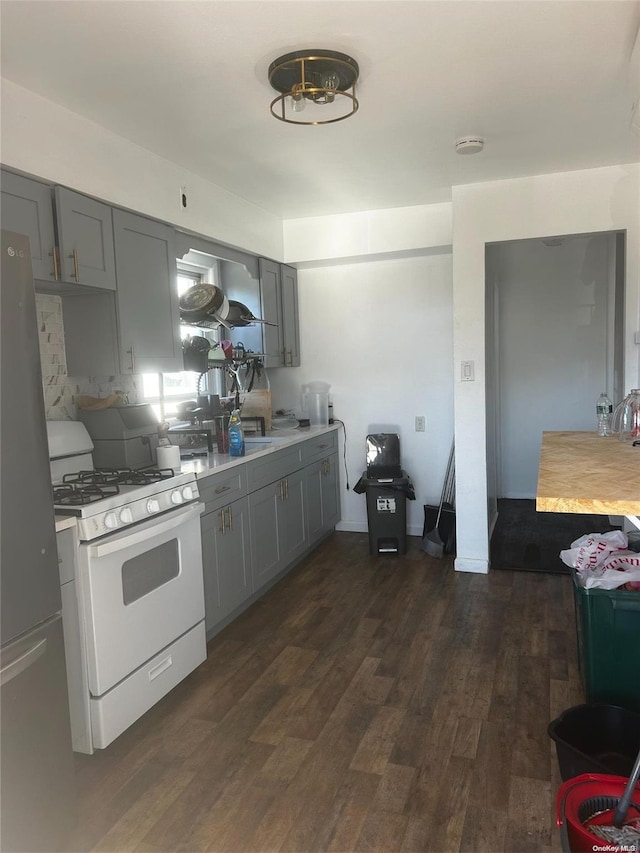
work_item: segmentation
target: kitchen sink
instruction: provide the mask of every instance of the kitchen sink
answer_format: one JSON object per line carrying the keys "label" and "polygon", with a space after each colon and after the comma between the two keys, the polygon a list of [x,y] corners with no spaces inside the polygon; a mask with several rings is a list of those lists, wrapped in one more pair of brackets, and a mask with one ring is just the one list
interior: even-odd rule
{"label": "kitchen sink", "polygon": [[283,443],[290,441],[292,437],[291,435],[273,436],[245,436],[245,444],[253,446],[266,446]]}

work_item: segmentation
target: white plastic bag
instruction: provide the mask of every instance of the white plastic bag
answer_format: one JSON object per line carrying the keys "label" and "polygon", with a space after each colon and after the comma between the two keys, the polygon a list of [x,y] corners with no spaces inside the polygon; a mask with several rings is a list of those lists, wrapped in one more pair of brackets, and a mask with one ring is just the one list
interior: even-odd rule
{"label": "white plastic bag", "polygon": [[567,565],[580,571],[593,570],[603,565],[613,552],[626,549],[628,545],[628,537],[621,531],[610,531],[604,534],[596,533],[587,534],[572,542],[570,548],[560,552],[560,558]]}
{"label": "white plastic bag", "polygon": [[613,553],[605,563],[594,571],[590,570],[579,572],[581,585],[588,589],[591,588],[614,589],[631,582],[640,582],[640,554],[630,551],[618,551]]}

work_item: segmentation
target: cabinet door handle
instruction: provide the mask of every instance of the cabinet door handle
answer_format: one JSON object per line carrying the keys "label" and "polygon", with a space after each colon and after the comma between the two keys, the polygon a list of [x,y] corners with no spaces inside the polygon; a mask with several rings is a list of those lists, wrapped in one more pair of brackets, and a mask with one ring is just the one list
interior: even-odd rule
{"label": "cabinet door handle", "polygon": [[135,361],[134,346],[132,345],[127,351],[127,353],[130,353],[131,359],[131,372],[135,374]]}
{"label": "cabinet door handle", "polygon": [[234,531],[233,530],[232,506],[228,507],[228,516],[229,532],[230,532]]}
{"label": "cabinet door handle", "polygon": [[73,276],[76,282],[79,282],[79,267],[78,254],[77,249],[74,248],[68,258],[72,258],[74,263],[74,271]]}
{"label": "cabinet door handle", "polygon": [[55,281],[59,281],[60,277],[59,268],[59,263],[57,250],[55,246],[54,246],[49,254],[53,260],[53,276]]}
{"label": "cabinet door handle", "polygon": [[219,513],[220,523],[219,529],[219,533],[224,534],[225,530],[225,512],[223,508]]}
{"label": "cabinet door handle", "polygon": [[292,366],[292,350],[288,350],[285,354],[285,365],[288,366]]}
{"label": "cabinet door handle", "polygon": [[224,485],[216,488],[215,491],[216,494],[221,494],[227,491],[231,488],[229,485]]}
{"label": "cabinet door handle", "polygon": [[280,500],[284,502],[284,481],[280,480],[278,484],[279,496]]}
{"label": "cabinet door handle", "polygon": [[288,500],[289,494],[288,483],[288,479],[285,479],[284,483],[285,485],[285,499]]}

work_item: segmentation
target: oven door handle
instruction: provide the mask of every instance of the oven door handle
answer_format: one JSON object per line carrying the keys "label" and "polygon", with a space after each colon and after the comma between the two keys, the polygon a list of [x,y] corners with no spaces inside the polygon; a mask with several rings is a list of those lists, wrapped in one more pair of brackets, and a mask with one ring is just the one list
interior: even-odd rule
{"label": "oven door handle", "polygon": [[88,554],[97,558],[105,556],[164,534],[180,526],[192,516],[202,514],[204,507],[203,503],[190,504],[183,510],[170,512],[164,517],[158,519],[152,524],[146,523],[144,527],[132,528],[129,532],[124,531],[120,534],[116,534],[108,539],[88,546]]}

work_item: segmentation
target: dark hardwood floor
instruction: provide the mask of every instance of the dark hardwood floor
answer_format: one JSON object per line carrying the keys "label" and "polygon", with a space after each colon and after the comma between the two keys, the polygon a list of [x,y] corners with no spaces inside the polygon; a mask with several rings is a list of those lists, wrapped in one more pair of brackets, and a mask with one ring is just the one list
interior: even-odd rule
{"label": "dark hardwood floor", "polygon": [[106,750],[77,758],[81,818],[68,850],[141,851],[301,851],[560,851],[553,806],[560,779],[553,745],[546,732],[548,723],[562,710],[582,701],[576,658],[572,592],[568,576],[519,572],[492,572],[488,576],[454,573],[451,558],[435,560],[419,549],[419,538],[411,538],[407,556],[368,557],[366,534],[336,533],[210,644],[206,662]]}

